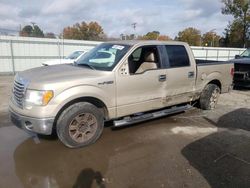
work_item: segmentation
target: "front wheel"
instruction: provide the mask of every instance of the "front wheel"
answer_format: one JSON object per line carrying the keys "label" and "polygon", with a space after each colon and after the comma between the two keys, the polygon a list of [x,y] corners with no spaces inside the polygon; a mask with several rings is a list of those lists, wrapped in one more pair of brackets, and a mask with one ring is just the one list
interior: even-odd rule
{"label": "front wheel", "polygon": [[218,101],[220,94],[220,89],[217,85],[213,84],[208,84],[204,89],[201,94],[199,101],[200,105],[200,108],[204,110],[211,110],[215,108],[218,102]]}
{"label": "front wheel", "polygon": [[91,144],[95,142],[100,136],[103,130],[104,122],[104,118],[102,112],[95,106],[89,103],[85,102],[81,102],[74,104],[69,107],[63,111],[59,118],[57,122],[57,133],[59,138],[63,144],[71,148],[76,148],[86,146]]}

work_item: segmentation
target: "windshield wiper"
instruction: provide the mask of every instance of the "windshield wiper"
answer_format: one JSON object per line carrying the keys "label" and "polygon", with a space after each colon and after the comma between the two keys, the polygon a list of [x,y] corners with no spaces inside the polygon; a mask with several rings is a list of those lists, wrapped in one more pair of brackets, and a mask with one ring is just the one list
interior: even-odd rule
{"label": "windshield wiper", "polygon": [[77,66],[84,66],[90,68],[94,70],[96,70],[94,67],[88,64],[77,64],[74,60],[74,65]]}

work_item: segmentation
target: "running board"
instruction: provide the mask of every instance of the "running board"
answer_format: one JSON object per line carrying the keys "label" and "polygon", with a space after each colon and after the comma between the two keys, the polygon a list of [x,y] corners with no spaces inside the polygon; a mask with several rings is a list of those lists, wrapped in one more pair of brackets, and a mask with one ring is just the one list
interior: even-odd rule
{"label": "running board", "polygon": [[143,113],[143,114],[132,117],[124,117],[123,119],[119,120],[115,120],[114,123],[114,127],[120,127],[133,124],[138,123],[145,121],[154,119],[168,115],[169,115],[185,111],[193,107],[190,105],[186,105],[184,106],[176,106],[166,109],[149,113]]}

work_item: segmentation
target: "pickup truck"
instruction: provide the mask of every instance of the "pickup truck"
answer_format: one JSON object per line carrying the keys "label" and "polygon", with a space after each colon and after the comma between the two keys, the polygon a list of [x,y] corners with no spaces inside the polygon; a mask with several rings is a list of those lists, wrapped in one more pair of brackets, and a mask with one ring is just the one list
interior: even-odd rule
{"label": "pickup truck", "polygon": [[233,82],[235,87],[241,87],[250,88],[250,49],[246,49],[241,55],[237,55],[236,54],[235,59],[231,60],[232,64],[233,62],[235,67],[234,71],[234,75]]}
{"label": "pickup truck", "polygon": [[[13,93],[9,104],[10,116],[13,123],[18,127],[30,132],[48,135],[55,131],[62,143],[71,148],[86,146],[95,142],[102,133],[105,121],[114,120],[113,127],[118,127],[164,116],[186,110],[194,103],[199,103],[200,108],[206,110],[215,109],[220,93],[230,92],[232,81],[233,64],[227,62],[221,63],[202,60],[196,61],[188,44],[174,41],[165,42],[155,41],[120,41],[103,43],[97,46],[73,64],[69,64],[39,67],[18,73],[14,79]],[[114,58],[107,57],[106,62],[104,57],[98,54],[104,51],[114,53]]]}

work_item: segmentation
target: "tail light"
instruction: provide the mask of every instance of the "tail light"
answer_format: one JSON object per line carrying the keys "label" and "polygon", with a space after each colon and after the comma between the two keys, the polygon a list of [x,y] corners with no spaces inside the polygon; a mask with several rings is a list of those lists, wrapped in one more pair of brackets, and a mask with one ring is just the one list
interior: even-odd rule
{"label": "tail light", "polygon": [[234,76],[234,67],[233,69],[232,67],[230,72],[232,77]]}

